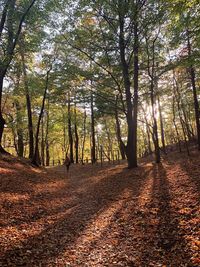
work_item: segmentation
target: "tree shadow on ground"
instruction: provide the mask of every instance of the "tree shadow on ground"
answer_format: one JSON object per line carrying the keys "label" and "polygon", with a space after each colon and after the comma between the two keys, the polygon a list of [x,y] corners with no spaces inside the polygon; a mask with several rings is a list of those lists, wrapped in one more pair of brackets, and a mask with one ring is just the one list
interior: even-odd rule
{"label": "tree shadow on ground", "polygon": [[[162,163],[158,164],[155,164],[153,168],[153,178],[152,199],[148,206],[149,212],[148,211],[149,218],[146,222],[146,240],[144,245],[144,249],[141,255],[141,262],[142,266],[150,266],[147,264],[162,264],[168,266],[193,266],[191,262],[191,255],[189,254],[187,242],[184,238],[184,234],[181,230],[179,226],[179,222],[180,216],[171,204],[172,197],[172,193],[170,189],[169,181],[167,176],[165,168]],[[150,230],[153,226],[153,234],[151,230]],[[147,263],[146,258],[149,262]],[[152,218],[152,221],[149,219]]]}
{"label": "tree shadow on ground", "polygon": [[[77,261],[91,262],[92,258],[95,262],[96,266],[128,266],[132,267],[149,266],[193,266],[190,260],[191,256],[188,250],[188,245],[184,238],[184,234],[179,227],[179,222],[180,216],[176,212],[171,205],[171,194],[170,187],[166,173],[165,167],[161,164],[158,165],[154,164],[145,175],[147,177],[142,182],[140,189],[137,193],[133,190],[129,191],[128,197],[120,202],[119,208],[115,210],[109,220],[109,223],[91,239],[86,236],[86,238],[80,238],[81,244],[76,243],[74,248],[77,252],[74,254]],[[152,190],[148,193],[152,196],[148,201],[148,196],[142,195],[141,191],[144,186],[148,186],[148,190],[150,185]],[[146,201],[142,206],[140,202],[144,199]],[[86,266],[82,262],[82,266]],[[73,264],[69,266],[77,266]]]}
{"label": "tree shadow on ground", "polygon": [[[17,164],[6,164],[2,161],[0,161],[0,168],[7,171],[0,173],[0,192],[21,193],[28,193],[32,194],[35,187],[37,185],[43,184],[60,180],[72,178],[72,179],[76,179],[77,173],[82,175],[81,181],[78,180],[77,182],[83,182],[83,179],[87,179],[102,172],[102,169],[100,165],[92,166],[88,168],[88,165],[83,166],[79,165],[75,165],[70,168],[70,176],[67,176],[65,170],[65,166],[62,165],[55,167],[47,169],[41,168],[32,168],[31,166],[22,164],[17,162]],[[115,167],[115,165],[104,165],[104,170],[110,169]]]}
{"label": "tree shadow on ground", "polygon": [[[55,259],[61,254],[72,249],[75,242],[82,234],[86,228],[90,226],[91,221],[99,214],[108,209],[111,204],[119,199],[121,194],[127,189],[132,191],[132,195],[137,196],[140,194],[140,189],[147,175],[149,169],[141,167],[134,171],[122,168],[115,172],[100,178],[100,180],[93,184],[88,184],[82,191],[79,196],[79,200],[76,204],[69,207],[71,201],[64,200],[63,207],[59,207],[58,210],[54,210],[54,221],[46,225],[43,225],[43,229],[35,235],[26,239],[27,240],[21,242],[20,246],[14,246],[5,252],[1,260],[1,266],[10,266],[8,265],[17,266],[21,265],[30,266],[45,266],[49,263],[55,264]],[[62,208],[62,211],[67,210],[63,214],[59,214]]]}
{"label": "tree shadow on ground", "polygon": [[[98,179],[94,179],[95,177],[107,175],[115,170],[117,166],[109,165],[108,165],[102,169],[100,166],[84,166],[82,169],[81,166],[73,166],[71,173],[71,177],[65,177],[65,170],[64,166],[53,168],[48,170],[48,176],[41,177],[40,174],[31,173],[31,178],[26,176],[27,174],[25,170],[15,177],[7,177],[7,182],[1,186],[1,193],[9,193],[8,200],[5,195],[5,199],[1,201],[2,214],[3,214],[0,224],[1,227],[18,226],[31,222],[35,222],[44,217],[53,216],[77,205],[82,197],[84,197],[85,192],[94,183],[98,183]],[[12,202],[12,196],[9,200],[10,195],[20,199]],[[9,220],[3,220],[3,217],[8,217],[13,214],[13,215]],[[42,190],[37,191],[37,186],[42,186]],[[51,190],[55,182],[56,187],[56,190]],[[0,178],[4,183],[4,178]],[[63,206],[63,202],[67,203]],[[20,196],[25,196],[25,199]],[[56,183],[59,182],[58,187]],[[60,170],[58,172],[54,170]],[[49,209],[49,203],[51,206]],[[15,212],[17,209],[18,213]]]}

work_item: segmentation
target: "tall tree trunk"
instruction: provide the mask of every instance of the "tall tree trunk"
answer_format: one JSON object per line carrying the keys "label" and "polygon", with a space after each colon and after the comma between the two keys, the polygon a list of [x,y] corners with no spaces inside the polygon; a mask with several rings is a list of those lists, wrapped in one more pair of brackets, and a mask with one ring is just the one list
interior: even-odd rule
{"label": "tall tree trunk", "polygon": [[179,84],[176,78],[175,72],[173,69],[173,80],[175,93],[173,94],[176,96],[176,100],[178,104],[179,109],[179,113],[183,112],[182,113],[181,118],[182,123],[185,129],[185,133],[188,139],[189,140],[190,140],[193,134],[191,132],[190,127],[188,121],[187,115],[186,115],[184,103],[183,104],[182,97],[180,91]]}
{"label": "tall tree trunk", "polygon": [[162,146],[163,152],[166,153],[165,139],[164,130],[163,119],[161,106],[160,102],[160,98],[158,94],[157,100],[158,98],[158,107],[159,111],[160,125],[161,136]]}
{"label": "tall tree trunk", "polygon": [[142,108],[144,115],[144,120],[146,125],[146,129],[148,141],[148,153],[150,154],[152,153],[151,142],[151,135],[153,135],[153,134],[150,127],[152,126],[149,125],[149,121],[148,123],[146,112],[144,108],[143,109],[143,105],[141,108]]}
{"label": "tall tree trunk", "polygon": [[28,81],[27,76],[25,61],[25,56],[23,50],[22,44],[20,44],[20,48],[22,63],[22,68],[24,81],[24,85],[26,98],[26,103],[28,119],[28,123],[29,141],[29,158],[31,159],[33,158],[34,150],[34,138],[33,127],[32,114],[31,101],[29,93]]}
{"label": "tall tree trunk", "polygon": [[68,136],[69,140],[70,154],[70,162],[73,163],[74,163],[73,147],[73,137],[72,133],[71,118],[71,107],[70,92],[68,92]]}
{"label": "tall tree trunk", "polygon": [[148,125],[146,125],[147,136],[148,140],[148,151],[150,155],[152,152],[151,144],[151,140],[150,136],[151,136],[150,134],[150,130]]}
{"label": "tall tree trunk", "polygon": [[37,166],[40,165],[39,150],[39,136],[41,120],[43,115],[43,111],[44,111],[46,97],[49,83],[49,76],[51,69],[51,67],[47,72],[45,86],[43,97],[42,104],[38,120],[36,133],[35,142],[35,148],[33,157],[32,162],[33,164]]}
{"label": "tall tree trunk", "polygon": [[45,147],[44,132],[44,116],[42,116],[41,123],[41,162],[42,166],[45,166]]}
{"label": "tall tree trunk", "polygon": [[[196,85],[195,70],[193,65],[191,62],[189,69],[191,82],[193,94],[194,104],[195,114],[196,126],[197,132],[197,136],[198,150],[200,150],[200,125],[199,116],[200,112],[198,100],[197,93]],[[187,40],[188,52],[189,60],[191,60],[191,43],[190,39],[189,30],[187,30]]]}
{"label": "tall tree trunk", "polygon": [[50,164],[50,159],[49,144],[48,136],[49,132],[49,97],[47,98],[47,102],[46,117],[46,133],[45,140],[46,156],[46,166],[49,166]]}
{"label": "tall tree trunk", "polygon": [[22,125],[21,108],[19,103],[17,100],[15,101],[16,113],[17,130],[17,149],[18,147],[17,152],[18,156],[23,157],[24,153],[24,147],[23,132]]}
{"label": "tall tree trunk", "polygon": [[77,165],[79,162],[79,139],[77,127],[77,119],[76,104],[76,99],[75,97],[75,101],[74,116],[75,116],[74,120],[74,124],[75,140],[75,161]]}
{"label": "tall tree trunk", "polygon": [[2,139],[4,128],[5,122],[6,124],[4,117],[3,119],[2,108],[2,97],[3,85],[3,81],[5,74],[5,73],[0,71],[0,153],[4,154],[8,154],[8,152],[3,148],[2,143]]}
{"label": "tall tree trunk", "polygon": [[115,114],[116,130],[116,135],[119,147],[122,160],[125,160],[126,158],[126,148],[124,142],[122,140],[121,135],[121,131],[119,119],[118,115],[117,104],[115,110]]}
{"label": "tall tree trunk", "polygon": [[63,159],[65,159],[67,151],[67,142],[66,137],[67,133],[66,124],[66,115],[67,114],[63,113]]}
{"label": "tall tree trunk", "polygon": [[[156,163],[160,163],[161,158],[160,157],[160,151],[158,135],[158,131],[157,120],[155,112],[155,97],[156,99],[155,92],[155,88],[157,89],[158,78],[156,77],[155,60],[155,44],[158,37],[158,35],[157,35],[150,46],[148,38],[146,38],[146,46],[147,54],[148,60],[147,58],[148,69],[148,73],[150,80],[150,96],[152,116],[153,130],[152,137],[154,145],[155,153],[155,157]],[[152,52],[151,50],[151,54],[149,50],[151,46]],[[150,62],[151,60],[151,64]]]}
{"label": "tall tree trunk", "polygon": [[85,147],[86,135],[86,120],[87,116],[85,108],[85,104],[84,106],[84,114],[83,129],[83,135],[82,148],[81,155],[81,159],[82,165],[84,162],[84,151]]}
{"label": "tall tree trunk", "polygon": [[133,156],[132,167],[137,167],[137,123],[138,117],[137,119],[138,113],[138,93],[139,87],[138,89],[139,71],[139,59],[138,55],[139,51],[139,47],[138,28],[138,21],[137,23],[138,18],[137,19],[138,14],[136,9],[135,21],[134,26],[134,91],[133,110]]}
{"label": "tall tree trunk", "polygon": [[[111,135],[110,130],[107,124],[106,119],[104,119],[104,121],[105,129],[108,141],[108,155],[111,154],[113,158],[113,147]],[[98,147],[100,148],[100,145],[98,141]],[[98,150],[100,151],[100,149]]]}
{"label": "tall tree trunk", "polygon": [[127,139],[126,152],[128,164],[128,168],[132,168],[137,167],[137,111],[137,101],[138,95],[137,97],[138,85],[138,56],[137,54],[138,50],[137,27],[136,23],[135,25],[134,23],[134,37],[136,38],[134,44],[134,116],[133,113],[133,109],[132,96],[130,88],[131,83],[130,82],[129,66],[126,60],[125,50],[126,50],[125,40],[124,33],[124,27],[125,23],[123,11],[125,9],[121,7],[121,3],[119,1],[119,26],[120,30],[119,37],[119,44],[120,52],[121,66],[122,68],[124,85],[126,98],[127,113],[126,116],[128,128],[128,135]]}
{"label": "tall tree trunk", "polygon": [[185,145],[186,147],[187,153],[189,156],[189,149],[187,141],[187,133],[183,118],[182,117],[181,113],[180,96],[178,89],[178,86],[175,75],[175,73],[173,70],[173,85],[174,95],[177,103],[179,119],[181,124],[183,134],[184,138]]}
{"label": "tall tree trunk", "polygon": [[153,135],[152,137],[154,145],[155,153],[156,163],[160,163],[160,150],[159,146],[158,133],[157,120],[155,114],[155,108],[154,91],[154,81],[152,77],[151,84],[150,92],[151,104],[152,112],[153,128]]}
{"label": "tall tree trunk", "polygon": [[91,158],[92,164],[96,163],[96,147],[95,132],[95,127],[94,112],[93,94],[91,91],[91,98],[90,96],[91,104]]}
{"label": "tall tree trunk", "polygon": [[172,107],[173,113],[173,122],[176,133],[177,138],[178,142],[179,152],[182,152],[181,147],[181,140],[177,125],[176,124],[176,120],[175,105],[175,96],[173,96],[173,107],[172,105],[173,109]]}

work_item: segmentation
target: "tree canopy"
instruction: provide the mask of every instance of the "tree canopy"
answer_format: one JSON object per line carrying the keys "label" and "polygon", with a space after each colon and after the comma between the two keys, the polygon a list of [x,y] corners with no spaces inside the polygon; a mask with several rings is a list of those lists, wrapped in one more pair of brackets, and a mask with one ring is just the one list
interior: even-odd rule
{"label": "tree canopy", "polygon": [[68,153],[72,162],[80,163],[89,162],[95,163],[103,158],[109,160],[127,159],[129,169],[138,166],[137,158],[155,153],[155,161],[159,164],[161,156],[175,146],[181,151],[185,149],[189,154],[189,143],[194,142],[200,151],[199,90],[199,78],[200,63],[199,59],[200,35],[200,5],[198,0],[183,1],[137,0],[92,1],[84,0],[75,2],[70,0],[48,1],[26,0],[28,1],[0,0],[0,152],[13,154],[30,158],[35,165],[61,164]]}

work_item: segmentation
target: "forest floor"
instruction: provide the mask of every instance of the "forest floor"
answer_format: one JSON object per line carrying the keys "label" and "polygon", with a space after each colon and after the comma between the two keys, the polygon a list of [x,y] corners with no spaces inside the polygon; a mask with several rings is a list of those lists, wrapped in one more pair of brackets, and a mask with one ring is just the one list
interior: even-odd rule
{"label": "forest floor", "polygon": [[127,169],[125,162],[118,165],[106,164],[102,167],[97,165],[72,166],[69,177],[67,177],[63,166],[47,169],[35,169],[27,164],[9,157],[0,161],[0,266],[25,266],[29,267],[36,266],[74,266],[93,266],[98,267],[102,266],[163,267],[200,266],[200,215],[199,211],[200,177],[200,154],[194,151],[189,159],[185,154],[172,153],[167,156],[157,165],[147,160],[143,161],[137,169],[131,170]]}

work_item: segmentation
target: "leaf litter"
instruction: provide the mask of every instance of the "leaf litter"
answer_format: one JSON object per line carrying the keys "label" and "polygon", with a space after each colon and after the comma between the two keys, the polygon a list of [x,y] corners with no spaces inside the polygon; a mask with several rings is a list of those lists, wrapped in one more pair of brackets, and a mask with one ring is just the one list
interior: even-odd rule
{"label": "leaf litter", "polygon": [[194,267],[200,266],[200,218],[199,213],[200,155],[195,153],[189,158],[174,153],[165,157],[160,164],[157,165],[144,160],[137,169],[127,170],[125,163],[114,165],[107,163],[102,167],[98,165],[73,166],[68,177],[63,166],[46,169],[36,169],[25,163],[12,159],[0,161],[0,266],[62,266],[84,266],[131,266],[135,267],[146,266],[163,267],[168,266],[177,267]]}

